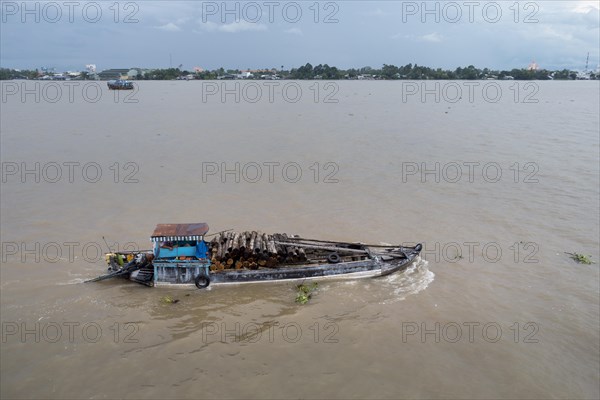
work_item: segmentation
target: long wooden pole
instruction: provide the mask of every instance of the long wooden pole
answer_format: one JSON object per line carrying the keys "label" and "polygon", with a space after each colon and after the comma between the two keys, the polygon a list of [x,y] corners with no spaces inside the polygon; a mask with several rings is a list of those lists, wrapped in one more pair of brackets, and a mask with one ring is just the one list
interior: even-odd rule
{"label": "long wooden pole", "polygon": [[360,245],[368,247],[387,248],[399,248],[404,247],[406,246],[396,245],[379,245],[367,244],[359,242],[344,242],[330,241],[311,239],[296,237],[291,237],[286,240],[310,241],[308,242],[327,243],[342,244],[351,245]]}
{"label": "long wooden pole", "polygon": [[310,248],[342,252],[359,253],[363,254],[368,253],[366,250],[352,249],[345,248],[339,247],[335,247],[316,245],[303,244],[299,243],[291,242],[284,242],[276,241],[274,242],[282,245],[300,247],[306,248]]}

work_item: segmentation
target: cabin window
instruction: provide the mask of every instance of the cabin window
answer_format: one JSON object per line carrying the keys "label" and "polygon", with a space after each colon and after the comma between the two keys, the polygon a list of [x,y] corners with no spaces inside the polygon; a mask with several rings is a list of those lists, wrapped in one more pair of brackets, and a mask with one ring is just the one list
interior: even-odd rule
{"label": "cabin window", "polygon": [[174,242],[170,241],[162,242],[154,242],[154,253],[157,258],[168,259],[173,259],[181,257],[191,257],[199,259],[207,258],[208,252],[207,244],[203,240],[197,241],[180,241]]}

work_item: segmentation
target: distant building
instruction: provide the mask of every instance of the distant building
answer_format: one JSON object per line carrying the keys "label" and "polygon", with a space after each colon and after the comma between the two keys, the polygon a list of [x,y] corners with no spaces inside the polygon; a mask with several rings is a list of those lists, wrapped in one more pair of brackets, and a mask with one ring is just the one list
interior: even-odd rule
{"label": "distant building", "polygon": [[237,75],[237,78],[240,79],[249,79],[254,77],[254,75],[249,71],[242,71],[241,73]]}
{"label": "distant building", "polygon": [[577,80],[590,80],[591,78],[591,73],[588,71],[578,71],[576,77]]}
{"label": "distant building", "polygon": [[535,61],[532,61],[529,65],[527,69],[529,71],[536,71],[540,68],[539,67]]}
{"label": "distant building", "polygon": [[99,78],[102,80],[123,79],[129,79],[129,75],[128,75],[131,70],[129,69],[108,69],[98,73]]}
{"label": "distant building", "polygon": [[249,72],[255,75],[268,74],[273,74],[277,72],[277,70],[275,69],[258,69],[254,70],[247,70],[242,72]]}
{"label": "distant building", "polygon": [[127,73],[128,78],[125,79],[140,79],[149,71],[141,68],[131,68]]}

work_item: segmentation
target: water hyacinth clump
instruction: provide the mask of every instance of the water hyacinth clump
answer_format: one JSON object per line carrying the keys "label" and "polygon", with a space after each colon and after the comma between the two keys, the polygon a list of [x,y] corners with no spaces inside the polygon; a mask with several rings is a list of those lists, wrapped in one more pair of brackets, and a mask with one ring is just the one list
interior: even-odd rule
{"label": "water hyacinth clump", "polygon": [[593,256],[589,255],[588,256],[578,253],[572,253],[566,252],[566,254],[570,255],[571,258],[581,264],[583,264],[590,265],[596,263],[591,260],[591,258]]}
{"label": "water hyacinth clump", "polygon": [[305,304],[311,299],[312,295],[313,292],[317,289],[318,285],[316,282],[315,282],[310,285],[301,284],[297,286],[297,294],[296,299],[295,301],[300,304]]}

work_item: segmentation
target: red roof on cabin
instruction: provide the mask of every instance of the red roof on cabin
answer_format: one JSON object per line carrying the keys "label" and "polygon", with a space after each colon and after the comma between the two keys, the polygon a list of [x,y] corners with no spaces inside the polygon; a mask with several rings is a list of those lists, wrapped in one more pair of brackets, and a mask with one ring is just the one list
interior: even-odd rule
{"label": "red roof on cabin", "polygon": [[152,237],[177,236],[203,236],[208,232],[209,228],[208,224],[204,223],[188,223],[184,224],[158,224],[153,232]]}

